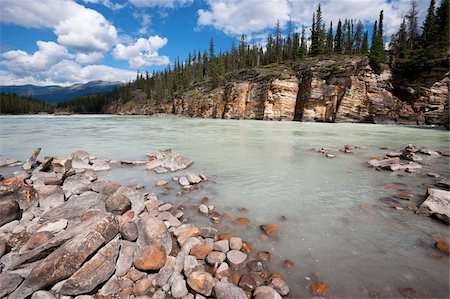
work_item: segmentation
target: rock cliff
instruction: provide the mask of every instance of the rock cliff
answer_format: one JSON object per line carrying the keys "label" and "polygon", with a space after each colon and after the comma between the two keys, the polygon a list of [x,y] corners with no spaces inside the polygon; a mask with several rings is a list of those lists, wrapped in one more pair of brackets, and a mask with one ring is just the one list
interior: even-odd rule
{"label": "rock cliff", "polygon": [[367,58],[362,56],[333,56],[324,58],[308,58],[297,63],[276,64],[252,69],[237,71],[226,76],[226,83],[212,90],[206,83],[198,83],[189,90],[179,94],[172,100],[157,105],[148,103],[144,93],[138,90],[133,92],[133,100],[123,104],[117,103],[108,109],[108,113],[131,114],[145,114],[166,113],[194,117],[234,119],[279,120],[334,122],[357,122],[448,125],[448,105],[449,83],[448,70],[441,67],[411,82],[405,81],[397,82],[395,87],[389,69],[379,75],[374,73],[370,67]]}

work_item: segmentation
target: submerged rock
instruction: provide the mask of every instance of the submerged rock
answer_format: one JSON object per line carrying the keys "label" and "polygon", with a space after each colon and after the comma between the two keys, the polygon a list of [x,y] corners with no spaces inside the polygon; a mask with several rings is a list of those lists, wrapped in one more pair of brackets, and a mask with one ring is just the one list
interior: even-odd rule
{"label": "submerged rock", "polygon": [[147,155],[150,162],[147,163],[147,169],[153,169],[157,167],[161,167],[169,170],[172,172],[180,170],[185,169],[190,166],[193,162],[187,158],[178,153],[173,151],[170,148],[165,150],[161,150]]}

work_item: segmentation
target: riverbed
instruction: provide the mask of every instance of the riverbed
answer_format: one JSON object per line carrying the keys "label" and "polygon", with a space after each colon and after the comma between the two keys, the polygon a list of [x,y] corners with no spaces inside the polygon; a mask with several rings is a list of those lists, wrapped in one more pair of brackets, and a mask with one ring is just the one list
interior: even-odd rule
{"label": "riverbed", "polygon": [[[426,192],[426,184],[433,185],[433,179],[425,174],[432,171],[448,178],[450,174],[448,157],[423,156],[425,163],[432,164],[414,174],[377,171],[364,165],[373,156],[381,157],[390,149],[402,149],[408,144],[440,150],[449,150],[450,135],[448,131],[406,127],[362,124],[339,124],[198,119],[172,117],[80,116],[0,116],[0,155],[25,161],[36,146],[42,148],[42,157],[46,155],[66,156],[75,150],[84,149],[96,157],[133,160],[146,159],[145,154],[161,149],[170,148],[192,159],[194,163],[189,172],[206,174],[210,180],[199,189],[180,196],[178,185],[170,179],[174,174],[157,174],[140,166],[115,168],[100,177],[128,185],[144,184],[147,192],[155,192],[160,199],[194,209],[206,195],[218,212],[231,214],[232,220],[221,222],[219,230],[231,231],[251,243],[255,253],[262,250],[271,252],[270,270],[281,274],[291,288],[291,298],[311,297],[310,285],[312,281],[325,282],[330,289],[326,297],[339,298],[400,297],[399,289],[414,288],[417,297],[434,297],[441,298],[449,296],[449,257],[435,249],[431,233],[448,234],[448,227],[437,220],[417,215],[407,208],[401,210],[393,209],[390,205],[405,206],[410,202],[401,201],[393,202],[391,196],[402,191],[407,191],[417,194],[412,203],[420,203]],[[266,238],[258,225],[274,222],[280,226],[279,232]],[[207,218],[192,212],[189,219],[198,225],[211,224]],[[174,187],[172,191],[154,187],[155,182],[165,179]],[[352,155],[339,151],[346,143],[357,147]],[[330,159],[312,149],[328,148],[335,157]],[[250,222],[246,225],[236,225],[233,219],[246,216]],[[282,266],[285,260],[293,261],[293,267],[288,269]],[[0,173],[7,175],[9,170],[2,168]]]}

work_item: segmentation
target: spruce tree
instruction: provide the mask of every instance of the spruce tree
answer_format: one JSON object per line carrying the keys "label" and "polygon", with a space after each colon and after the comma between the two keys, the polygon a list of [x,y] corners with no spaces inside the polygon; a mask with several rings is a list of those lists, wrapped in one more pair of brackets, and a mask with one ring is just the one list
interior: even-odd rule
{"label": "spruce tree", "polygon": [[300,37],[297,31],[296,33],[294,33],[293,39],[292,52],[292,56],[294,60],[298,58],[299,56],[300,41]]}
{"label": "spruce tree", "polygon": [[349,20],[345,20],[344,24],[345,30],[345,54],[351,54],[353,46],[352,48],[351,30],[350,23],[350,21]]}
{"label": "spruce tree", "polygon": [[302,30],[300,46],[299,53],[299,58],[301,59],[307,56],[308,52],[306,39],[305,36],[305,30],[304,26],[302,26]]}
{"label": "spruce tree", "polygon": [[363,35],[362,42],[361,50],[361,54],[366,55],[367,55],[369,50],[368,35],[368,31],[366,30]]}
{"label": "spruce tree", "polygon": [[342,25],[341,20],[339,20],[336,32],[334,44],[334,52],[338,54],[341,54],[343,50],[343,38]]}
{"label": "spruce tree", "polygon": [[363,23],[359,19],[357,26],[356,31],[354,35],[354,48],[353,52],[359,54],[363,53],[362,52],[362,46],[363,36],[362,38],[363,30]]}
{"label": "spruce tree", "polygon": [[326,53],[328,54],[332,54],[333,52],[334,45],[333,44],[333,29],[332,22],[330,22],[330,25],[327,33],[326,40]]}
{"label": "spruce tree", "polygon": [[320,3],[319,3],[315,16],[313,14],[313,26],[315,27],[313,32],[314,34],[312,41],[311,48],[311,54],[314,55],[319,55],[324,53],[325,51],[325,33],[323,29],[323,21],[322,16],[321,7]]}

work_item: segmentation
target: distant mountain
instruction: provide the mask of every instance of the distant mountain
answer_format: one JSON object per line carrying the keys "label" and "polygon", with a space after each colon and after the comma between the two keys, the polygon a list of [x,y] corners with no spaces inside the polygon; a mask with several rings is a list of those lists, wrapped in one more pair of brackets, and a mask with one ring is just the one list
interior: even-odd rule
{"label": "distant mountain", "polygon": [[115,88],[123,84],[124,83],[118,82],[92,81],[85,84],[76,84],[71,86],[65,87],[55,85],[49,86],[19,85],[21,86],[12,85],[14,86],[0,86],[0,92],[9,93],[14,93],[23,96],[30,96],[37,99],[52,102],[61,102],[75,98],[83,95],[97,93],[101,93],[111,91]]}

